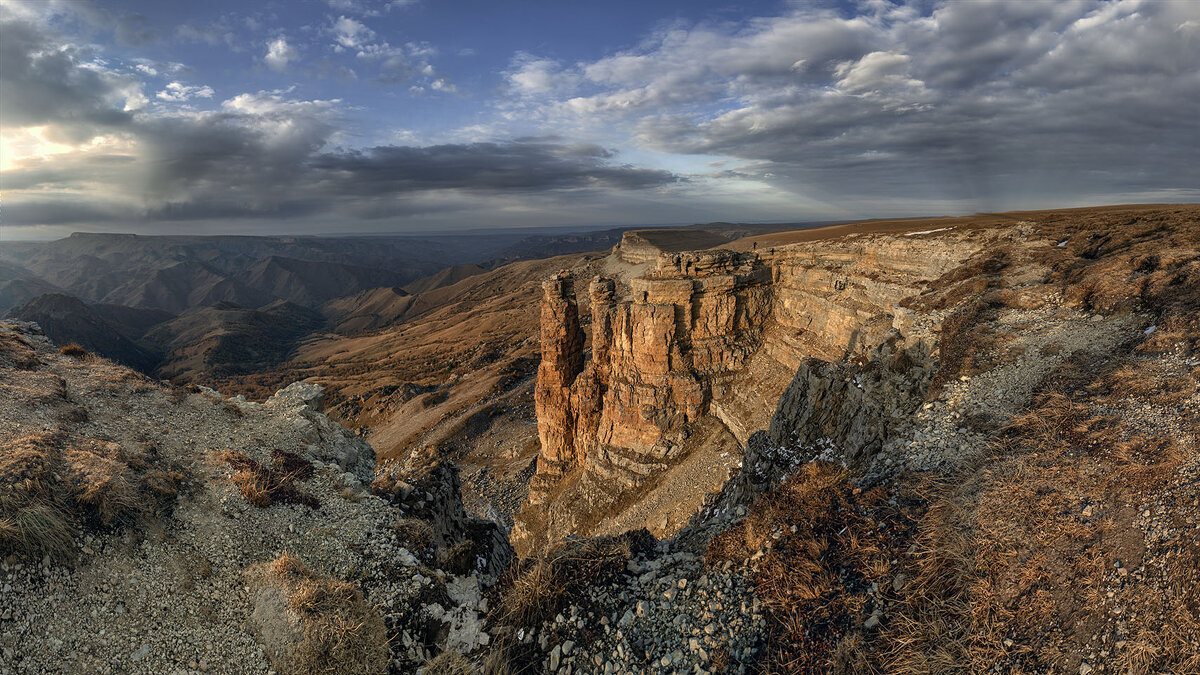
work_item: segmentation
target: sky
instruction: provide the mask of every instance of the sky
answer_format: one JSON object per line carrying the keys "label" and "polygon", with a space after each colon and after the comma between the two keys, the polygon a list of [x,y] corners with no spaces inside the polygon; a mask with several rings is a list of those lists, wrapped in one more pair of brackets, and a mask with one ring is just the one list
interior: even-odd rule
{"label": "sky", "polygon": [[1145,202],[1200,202],[1200,0],[819,1],[331,0],[163,2],[159,0],[0,0],[0,239],[48,238],[76,231],[274,234],[429,232],[495,227],[636,225],[721,221],[792,222]]}

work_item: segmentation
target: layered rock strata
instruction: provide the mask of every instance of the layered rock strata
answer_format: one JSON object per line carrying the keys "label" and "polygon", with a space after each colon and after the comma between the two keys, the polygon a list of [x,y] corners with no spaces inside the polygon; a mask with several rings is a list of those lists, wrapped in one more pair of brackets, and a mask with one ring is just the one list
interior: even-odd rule
{"label": "layered rock strata", "polygon": [[766,427],[779,399],[807,357],[834,361],[865,357],[884,345],[924,339],[936,332],[936,318],[914,315],[898,305],[981,248],[989,234],[975,233],[916,239],[899,236],[862,236],[744,253],[721,249],[659,255],[654,268],[622,285],[612,279],[597,276],[589,286],[591,348],[588,354],[574,278],[564,271],[545,282],[541,321],[542,358],[536,396],[541,453],[528,504],[513,533],[517,548],[527,550],[568,533],[587,534],[602,519],[615,513],[694,448],[689,443],[699,421],[717,420],[728,432],[728,451],[737,453],[755,431]]}

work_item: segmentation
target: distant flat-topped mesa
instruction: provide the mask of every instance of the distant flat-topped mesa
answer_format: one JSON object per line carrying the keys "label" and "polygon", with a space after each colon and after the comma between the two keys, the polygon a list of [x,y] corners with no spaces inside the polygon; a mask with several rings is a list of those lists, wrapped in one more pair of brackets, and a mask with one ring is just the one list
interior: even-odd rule
{"label": "distant flat-topped mesa", "polygon": [[725,236],[718,232],[700,229],[673,228],[666,229],[627,230],[623,234],[620,242],[613,250],[623,262],[634,264],[655,263],[661,254],[716,247],[729,241],[729,237]]}
{"label": "distant flat-topped mesa", "polygon": [[[655,254],[652,267],[625,285],[604,276],[591,280],[586,289],[566,271],[545,281],[541,318],[542,359],[535,394],[541,450],[527,505],[513,535],[516,545],[527,550],[569,533],[584,535],[646,526],[657,535],[669,534],[696,509],[705,491],[719,488],[751,433],[765,428],[779,398],[806,356],[835,360],[866,353],[889,340],[922,339],[934,328],[897,304],[978,251],[997,231],[978,230],[918,237],[866,235],[746,251],[715,249]],[[662,506],[645,506],[646,490],[673,480],[676,471],[687,471],[692,489],[671,498],[666,518]],[[638,233],[630,233],[613,254],[624,263],[631,262],[628,244],[642,241]],[[589,353],[584,325],[590,326]],[[581,317],[581,303],[591,315]]]}

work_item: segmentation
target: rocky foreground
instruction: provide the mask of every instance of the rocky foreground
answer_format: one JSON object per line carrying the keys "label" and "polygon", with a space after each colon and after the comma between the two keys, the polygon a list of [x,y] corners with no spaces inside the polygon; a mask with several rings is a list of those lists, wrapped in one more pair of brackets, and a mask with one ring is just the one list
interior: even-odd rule
{"label": "rocky foreground", "polygon": [[32,324],[0,323],[0,548],[0,673],[120,673],[411,672],[444,648],[467,653],[489,642],[481,624],[487,608],[481,590],[507,563],[509,549],[491,526],[466,519],[457,500],[457,479],[451,469],[432,470],[423,484],[388,482],[371,494],[376,460],[370,446],[323,416],[321,388],[297,383],[261,404],[223,398],[210,390],[172,388],[85,353],[55,348]]}

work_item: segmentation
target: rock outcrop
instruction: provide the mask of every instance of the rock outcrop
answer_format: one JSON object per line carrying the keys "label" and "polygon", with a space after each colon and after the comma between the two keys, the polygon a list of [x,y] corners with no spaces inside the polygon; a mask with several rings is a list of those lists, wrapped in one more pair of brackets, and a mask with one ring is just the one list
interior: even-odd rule
{"label": "rock outcrop", "polygon": [[[971,233],[920,239],[892,236],[863,236],[756,251],[714,250],[659,254],[654,268],[629,281],[627,288],[613,279],[598,276],[588,287],[591,349],[587,351],[574,278],[563,271],[545,283],[541,319],[542,360],[537,383],[537,414],[542,447],[527,506],[513,533],[518,550],[594,527],[694,449],[689,440],[707,425],[724,427],[722,448],[736,454],[755,431],[766,427],[780,397],[806,359],[863,359],[887,343],[900,347],[933,336],[937,319],[913,314],[898,304],[978,250],[993,234]],[[680,524],[644,523],[660,536]]]}

